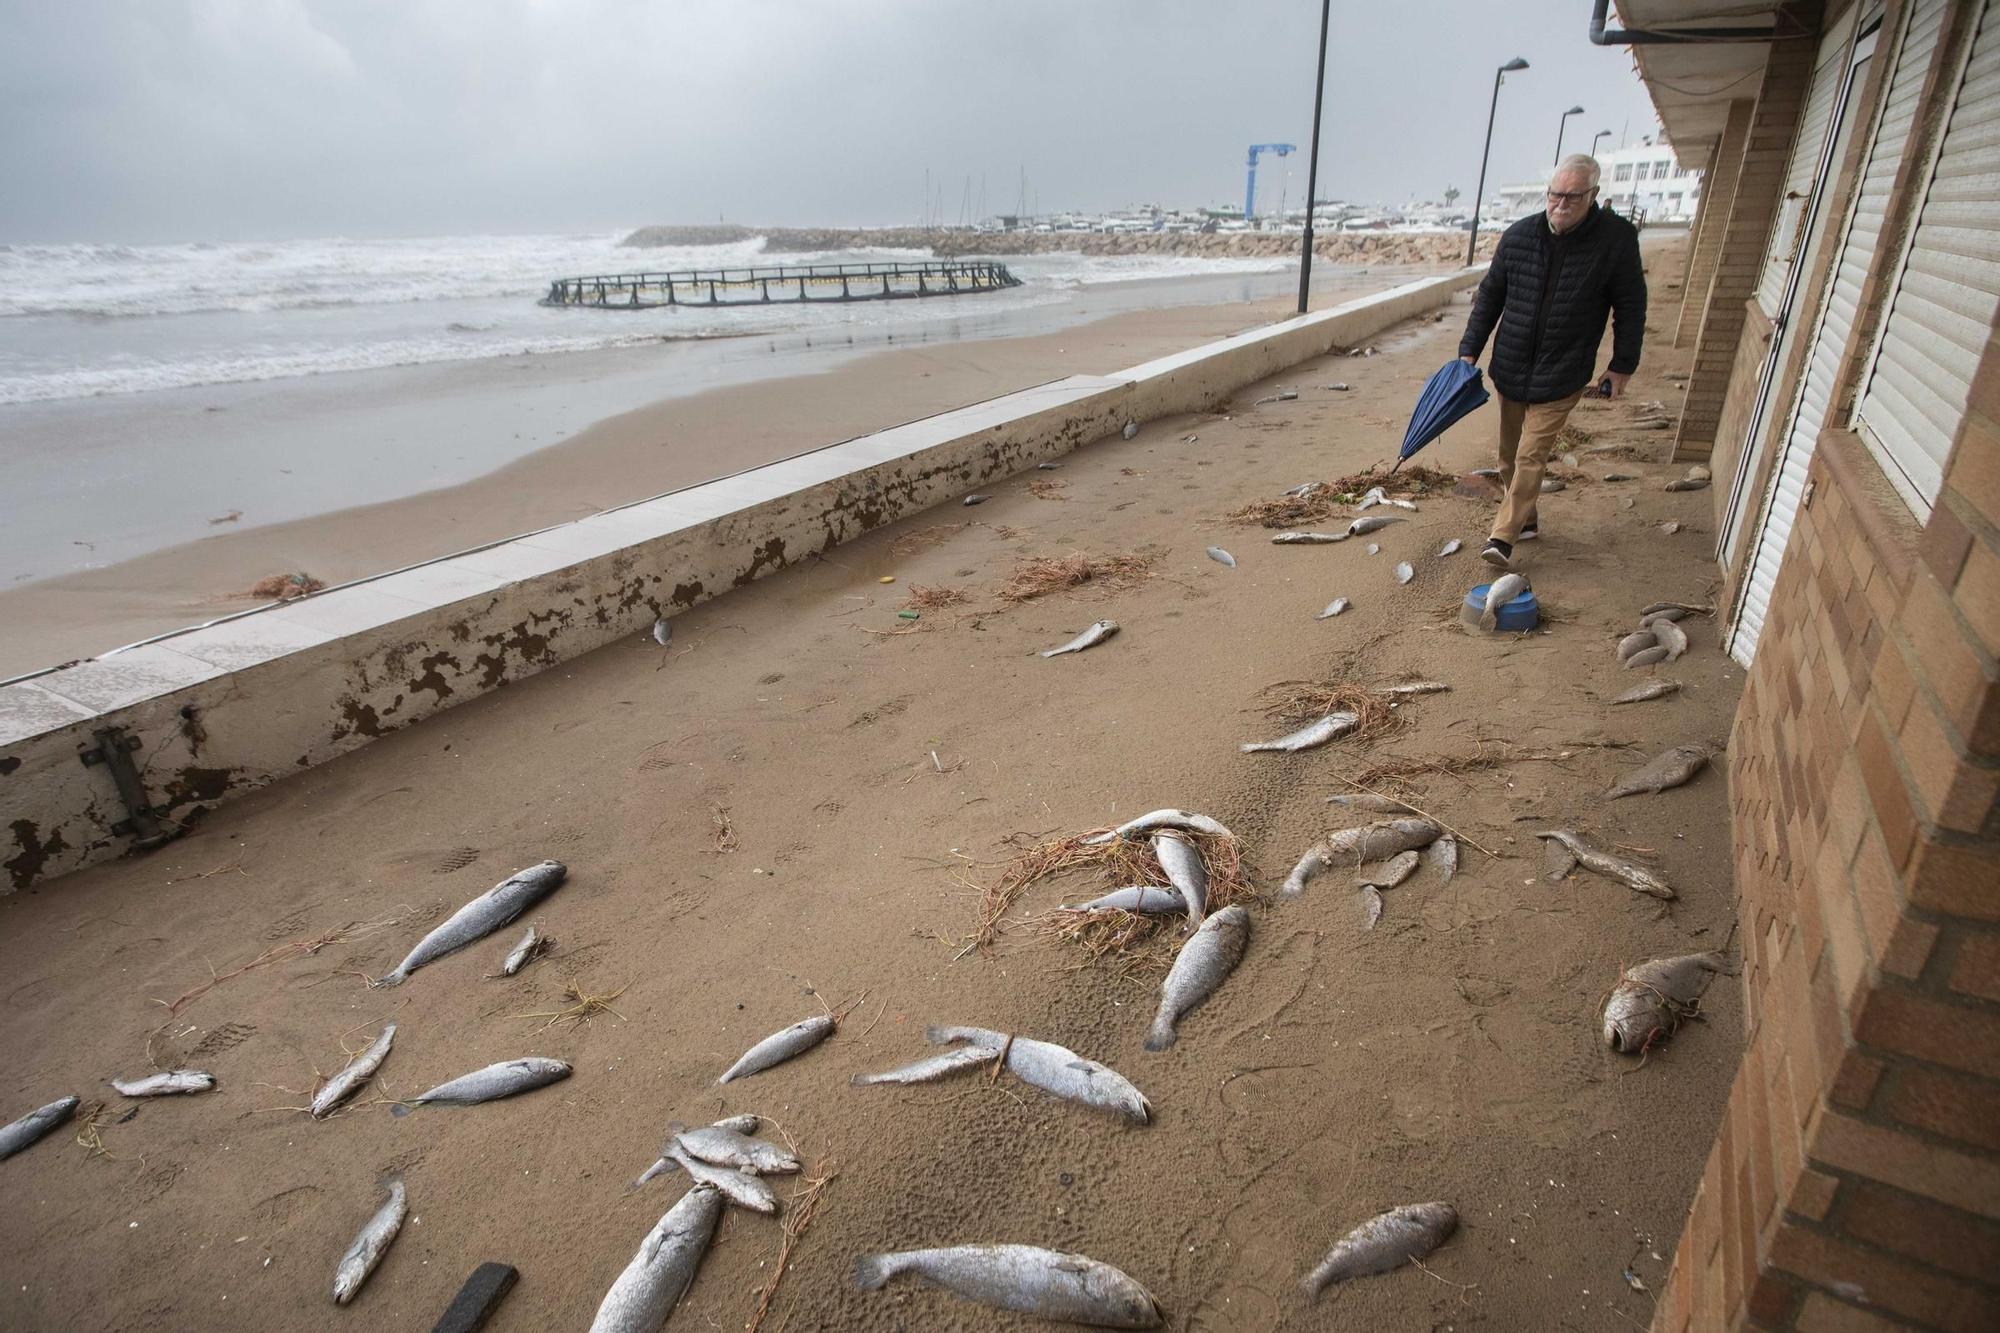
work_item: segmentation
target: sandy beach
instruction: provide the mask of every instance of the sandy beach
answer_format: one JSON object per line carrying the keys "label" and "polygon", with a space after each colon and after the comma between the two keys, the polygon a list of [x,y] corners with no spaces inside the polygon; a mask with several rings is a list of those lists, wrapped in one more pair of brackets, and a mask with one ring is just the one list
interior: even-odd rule
{"label": "sandy beach", "polygon": [[[18,478],[14,564],[44,573],[0,588],[0,678],[68,661],[257,604],[244,592],[266,575],[302,571],[330,584],[378,573],[688,485],[1065,375],[1113,370],[1285,316],[1293,306],[1281,273],[1101,284],[1062,305],[995,317],[969,297],[957,317],[903,330],[895,343],[791,335],[505,359],[0,409],[0,455],[68,470]],[[1405,281],[1409,270],[1316,269],[1314,308]],[[51,562],[97,559],[99,550],[136,552],[105,566],[46,576]],[[1023,326],[1051,331],[1005,337]]]}
{"label": "sandy beach", "polygon": [[[1233,510],[1391,458],[1417,387],[1452,352],[1465,305],[1378,339],[1380,355],[1300,365],[1211,414],[1159,421],[997,486],[986,506],[927,512],[680,616],[670,648],[639,639],[592,653],[232,804],[169,847],[0,901],[0,966],[13,1023],[0,1120],[72,1091],[102,1108],[7,1163],[0,1325],[25,1329],[429,1327],[477,1263],[499,1259],[522,1273],[493,1330],[581,1327],[685,1178],[628,1189],[673,1123],[757,1112],[827,1181],[772,1297],[763,1329],[1039,1328],[907,1281],[857,1292],[855,1257],[885,1248],[1005,1240],[1091,1254],[1142,1281],[1178,1329],[1644,1327],[1727,1092],[1743,1027],[1737,982],[1719,978],[1695,1021],[1642,1062],[1604,1049],[1596,1010],[1622,968],[1647,957],[1730,947],[1734,918],[1723,773],[1656,795],[1606,801],[1614,779],[1673,744],[1723,740],[1741,681],[1700,616],[1668,699],[1608,707],[1645,673],[1620,670],[1611,649],[1648,601],[1707,599],[1712,499],[1661,490],[1679,470],[1643,461],[1662,439],[1627,426],[1683,358],[1654,340],[1629,400],[1578,409],[1586,450],[1526,559],[1549,618],[1537,634],[1472,636],[1455,621],[1491,505],[1435,492],[1366,545],[1280,546]],[[1041,929],[1098,880],[1034,882],[976,949],[983,898],[1024,848],[1170,805],[1205,812],[1233,830],[1260,892],[1244,961],[1163,1053],[1141,1049],[1171,937],[1097,962]],[[1447,883],[1426,872],[1388,893],[1372,931],[1350,876],[1329,873],[1292,901],[1271,892],[1313,839],[1350,821],[1324,799],[1367,775],[1459,832],[1462,867]],[[931,1022],[968,1023],[1061,1043],[1122,1072],[1153,1102],[1153,1123],[1135,1128],[983,1071],[916,1088],[850,1087],[849,1077],[921,1058]],[[532,914],[556,947],[513,979],[492,977],[519,927],[428,967],[395,991],[369,988],[432,924],[515,869],[553,856],[571,879]],[[1285,727],[1260,706],[1266,686],[1306,680],[1381,687],[1419,677],[1451,687],[1401,704],[1385,728],[1295,756],[1239,752]],[[1458,1208],[1459,1234],[1425,1262],[1306,1302],[1296,1284],[1344,1231],[1389,1206],[1435,1198]],[[780,1223],[732,1210],[670,1327],[745,1328],[781,1255]],[[533,1054],[571,1061],[568,1081],[505,1102],[392,1116],[387,1103],[492,1061]],[[412,1217],[352,1307],[329,1298],[334,1262],[380,1200],[384,1172],[406,1180]],[[1561,826],[1659,870],[1679,895],[1665,904],[1589,872],[1551,883],[1536,832]],[[1025,560],[1081,551],[1146,559],[1143,577],[1012,604],[996,593]],[[803,1058],[722,1088],[714,1080],[754,1040],[832,1006],[846,1013],[837,1035]],[[377,1082],[328,1122],[295,1109],[387,1020],[402,1030]],[[221,1086],[201,1097],[129,1102],[104,1081],[174,1064],[211,1070]],[[1487,460],[1491,411],[1453,430],[1420,461],[1456,471]],[[880,357],[869,374],[949,380],[956,352]],[[795,432],[868,407],[864,375],[789,424]],[[1152,332],[1123,331],[1066,370],[1133,362]],[[1082,655],[1036,657],[1104,616],[1123,632]],[[912,622],[897,615],[918,586],[965,596]],[[609,1006],[571,1024],[572,988]]]}

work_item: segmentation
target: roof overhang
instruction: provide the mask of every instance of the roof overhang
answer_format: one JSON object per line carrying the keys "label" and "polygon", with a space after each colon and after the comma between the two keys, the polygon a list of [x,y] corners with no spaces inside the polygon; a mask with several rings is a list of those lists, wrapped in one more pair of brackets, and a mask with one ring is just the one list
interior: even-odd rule
{"label": "roof overhang", "polygon": [[[1756,97],[1771,41],[1733,41],[1637,44],[1628,48],[1667,135],[1684,167],[1706,168],[1723,130],[1731,101]],[[1738,0],[1616,0],[1616,25],[1628,30],[1663,31],[1690,28],[1741,28],[1748,32],[1768,32],[1778,21],[1780,5],[1748,6]]]}

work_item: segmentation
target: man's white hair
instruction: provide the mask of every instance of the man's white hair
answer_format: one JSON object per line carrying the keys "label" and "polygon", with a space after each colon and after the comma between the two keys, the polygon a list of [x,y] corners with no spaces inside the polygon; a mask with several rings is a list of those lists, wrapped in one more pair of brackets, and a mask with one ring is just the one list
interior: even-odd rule
{"label": "man's white hair", "polygon": [[1601,178],[1601,167],[1595,158],[1588,154],[1576,153],[1564,157],[1556,166],[1550,177],[1550,182],[1552,186],[1556,178],[1567,172],[1581,172],[1588,176],[1588,188],[1597,188]]}

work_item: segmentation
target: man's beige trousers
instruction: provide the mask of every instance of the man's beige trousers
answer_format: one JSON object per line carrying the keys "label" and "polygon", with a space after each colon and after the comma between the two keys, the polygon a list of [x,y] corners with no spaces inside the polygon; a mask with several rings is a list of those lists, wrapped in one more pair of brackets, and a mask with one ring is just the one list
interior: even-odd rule
{"label": "man's beige trousers", "polygon": [[1510,544],[1516,542],[1523,528],[1537,519],[1537,504],[1546,467],[1557,436],[1584,392],[1548,403],[1527,404],[1500,397],[1499,481],[1505,493],[1490,536]]}

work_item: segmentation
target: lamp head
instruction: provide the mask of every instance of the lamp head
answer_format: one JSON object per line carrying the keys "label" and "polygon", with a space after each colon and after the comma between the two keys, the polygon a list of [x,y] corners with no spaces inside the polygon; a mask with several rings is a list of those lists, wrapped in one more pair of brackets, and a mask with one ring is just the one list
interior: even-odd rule
{"label": "lamp head", "polygon": [[1575,105],[1570,108],[1563,114],[1568,115],[1582,114],[1584,109],[1581,105]]}
{"label": "lamp head", "polygon": [[1529,68],[1529,62],[1522,58],[1515,57],[1500,67],[1500,72],[1515,72]]}

